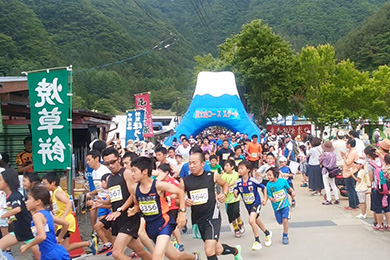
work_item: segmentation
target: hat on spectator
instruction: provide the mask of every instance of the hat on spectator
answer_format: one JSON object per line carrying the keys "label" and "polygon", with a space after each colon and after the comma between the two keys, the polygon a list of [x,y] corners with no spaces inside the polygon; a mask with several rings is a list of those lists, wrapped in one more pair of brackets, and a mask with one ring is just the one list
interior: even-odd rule
{"label": "hat on spectator", "polygon": [[353,162],[356,164],[365,165],[365,160],[361,159],[359,159]]}
{"label": "hat on spectator", "polygon": [[281,158],[280,156],[278,161],[281,162],[287,162],[287,158],[285,156],[281,156]]}
{"label": "hat on spectator", "polygon": [[333,145],[331,141],[326,141],[325,143],[321,144],[321,146],[325,153],[326,152],[332,152],[334,149]]}
{"label": "hat on spectator", "polygon": [[337,135],[339,136],[337,137],[344,137],[345,135],[344,131],[343,130],[339,130],[341,131],[338,131]]}
{"label": "hat on spectator", "polygon": [[378,142],[379,146],[382,150],[390,151],[390,140],[386,138],[387,139],[383,139],[383,140]]}
{"label": "hat on spectator", "polygon": [[182,158],[183,158],[182,154],[181,153],[177,153],[176,152],[175,157],[178,156]]}

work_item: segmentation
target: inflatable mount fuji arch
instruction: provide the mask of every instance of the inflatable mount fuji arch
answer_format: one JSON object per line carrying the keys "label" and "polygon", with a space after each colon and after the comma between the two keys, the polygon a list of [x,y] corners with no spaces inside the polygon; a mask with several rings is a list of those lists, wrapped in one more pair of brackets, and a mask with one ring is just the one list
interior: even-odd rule
{"label": "inflatable mount fuji arch", "polygon": [[175,137],[179,139],[180,134],[196,136],[201,131],[210,126],[222,126],[227,128],[234,132],[247,133],[249,137],[254,134],[260,135],[260,130],[250,118],[245,110],[238,93],[233,72],[199,72],[196,87],[191,103],[183,119],[175,129],[176,133],[165,140],[164,144],[169,146]]}

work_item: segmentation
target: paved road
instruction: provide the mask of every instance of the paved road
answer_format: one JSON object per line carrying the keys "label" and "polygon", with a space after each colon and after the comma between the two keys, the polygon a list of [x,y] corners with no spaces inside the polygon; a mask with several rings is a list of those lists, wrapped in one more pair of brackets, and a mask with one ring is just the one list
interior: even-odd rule
{"label": "paved road", "polygon": [[[298,259],[302,260],[325,259],[352,259],[356,260],[363,259],[390,259],[390,232],[379,232],[371,229],[372,215],[366,221],[354,218],[360,212],[343,210],[348,201],[342,198],[340,205],[322,206],[322,197],[313,197],[308,189],[299,187],[301,176],[297,176],[295,180],[297,206],[291,212],[290,228],[289,233],[290,245],[283,245],[281,241],[283,227],[278,225],[275,219],[271,205],[267,204],[262,210],[261,217],[267,228],[273,232],[273,243],[271,247],[264,247],[259,251],[250,251],[254,240],[250,227],[247,223],[248,214],[241,204],[241,213],[246,224],[246,231],[241,238],[235,238],[228,223],[224,207],[221,207],[223,221],[222,224],[221,241],[230,245],[241,244],[243,259],[247,260],[263,258],[272,259]],[[182,237],[186,252],[202,251],[202,259],[206,259],[202,241],[192,239],[192,235],[188,234]],[[86,224],[88,220],[81,221],[82,230],[86,237],[91,232]],[[113,257],[102,256],[87,256],[86,260],[111,259]],[[219,259],[233,259],[233,256],[220,256]],[[264,238],[262,233],[260,239],[264,246]],[[14,246],[13,251],[18,249]]]}

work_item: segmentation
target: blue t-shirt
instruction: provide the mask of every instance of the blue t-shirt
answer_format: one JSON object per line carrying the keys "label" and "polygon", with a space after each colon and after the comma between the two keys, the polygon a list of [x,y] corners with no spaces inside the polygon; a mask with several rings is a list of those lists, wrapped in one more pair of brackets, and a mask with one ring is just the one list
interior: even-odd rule
{"label": "blue t-shirt", "polygon": [[[180,177],[184,179],[186,177],[190,174],[189,164],[188,163],[184,163],[181,169],[179,174],[180,176]],[[210,165],[206,163],[205,163],[204,167],[204,171],[209,171],[207,172],[211,171]]]}
{"label": "blue t-shirt", "polygon": [[[281,167],[279,168],[282,173],[285,174],[291,174],[291,170],[290,170],[289,166],[285,165],[287,166]],[[284,180],[285,178],[289,184],[292,183],[292,177],[284,177],[283,175]]]}
{"label": "blue t-shirt", "polygon": [[236,185],[234,189],[238,191],[238,194],[241,194],[243,200],[247,209],[249,210],[253,205],[261,205],[261,198],[259,193],[258,188],[260,188],[264,191],[265,186],[261,183],[256,180],[255,178],[249,177],[248,181],[244,182],[242,178],[238,179]]}
{"label": "blue t-shirt", "polygon": [[272,202],[273,209],[276,211],[280,210],[286,207],[289,207],[288,193],[287,192],[290,188],[289,184],[288,184],[287,180],[280,178],[279,178],[274,182],[269,181],[266,186],[267,187],[267,191],[268,197],[277,199],[276,203]]}
{"label": "blue t-shirt", "polygon": [[[51,260],[55,259],[62,260],[70,260],[69,254],[66,250],[62,245],[57,244],[57,241],[55,233],[55,228],[53,218],[50,211],[46,210],[40,210],[39,213],[43,214],[46,219],[46,223],[44,227],[46,234],[46,239],[39,244],[39,249],[41,253],[41,260]],[[31,221],[31,230],[35,238],[37,235],[37,231],[35,225],[33,221]]]}

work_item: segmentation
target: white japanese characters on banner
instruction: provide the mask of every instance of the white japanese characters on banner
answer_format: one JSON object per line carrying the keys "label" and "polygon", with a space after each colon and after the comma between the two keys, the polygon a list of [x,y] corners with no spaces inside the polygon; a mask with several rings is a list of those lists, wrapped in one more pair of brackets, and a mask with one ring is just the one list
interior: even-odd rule
{"label": "white japanese characters on banner", "polygon": [[144,120],[144,110],[136,110],[138,111],[127,112],[126,127],[126,144],[128,140],[135,140],[139,141],[145,139],[143,138]]}
{"label": "white japanese characters on banner", "polygon": [[35,171],[60,170],[67,169],[70,165],[70,133],[69,110],[68,83],[69,72],[66,68],[62,70],[46,71],[28,74],[28,80],[30,99],[31,127],[33,143],[33,162]]}

